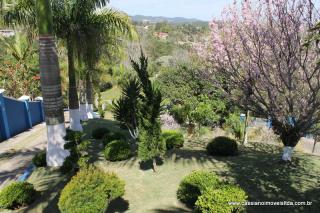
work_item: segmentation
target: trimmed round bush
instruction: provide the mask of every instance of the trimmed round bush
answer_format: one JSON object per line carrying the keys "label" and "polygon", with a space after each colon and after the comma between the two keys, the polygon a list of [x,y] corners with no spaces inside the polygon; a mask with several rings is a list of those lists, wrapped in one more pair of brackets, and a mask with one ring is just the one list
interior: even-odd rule
{"label": "trimmed round bush", "polygon": [[30,204],[35,200],[36,192],[36,191],[31,183],[25,182],[14,182],[3,189],[0,193],[0,208],[9,209],[15,209],[21,207],[26,206]]}
{"label": "trimmed round bush", "polygon": [[88,167],[80,170],[71,180],[65,187],[62,191],[59,199],[58,206],[62,213],[76,213],[99,212],[104,212],[108,208],[108,204],[113,200],[124,195],[125,189],[125,185],[124,181],[120,180],[116,174],[108,172],[104,172],[93,166]]}
{"label": "trimmed round bush", "polygon": [[117,140],[121,140],[126,141],[126,137],[123,133],[119,132],[111,132],[107,134],[103,137],[103,143],[105,146],[111,142]]}
{"label": "trimmed round bush", "polygon": [[46,157],[46,152],[44,151],[40,151],[42,152],[37,153],[33,158],[32,160],[33,164],[37,167],[45,167],[47,166]]}
{"label": "trimmed round bush", "polygon": [[104,150],[104,155],[107,160],[112,161],[120,161],[125,160],[130,158],[131,154],[131,150],[130,145],[126,142],[122,140],[115,140],[106,145],[105,149]]}
{"label": "trimmed round bush", "polygon": [[204,171],[195,171],[185,177],[180,184],[177,193],[177,198],[182,202],[190,206],[194,206],[195,203],[200,195],[208,188],[218,188],[221,182],[220,181],[218,177],[214,174],[210,172]]}
{"label": "trimmed round bush", "polygon": [[232,202],[236,202],[241,204],[241,203],[246,201],[247,199],[247,195],[245,191],[239,187],[234,185],[228,185],[223,185],[221,188],[217,189],[209,189],[202,194],[198,199],[195,204],[195,207],[196,211],[194,212],[205,213],[210,213],[215,212],[224,213],[243,212],[245,209],[245,207],[241,205],[230,205],[227,203]]}
{"label": "trimmed round bush", "polygon": [[208,153],[211,155],[216,156],[233,156],[238,154],[238,145],[236,141],[227,137],[221,136],[222,137],[217,137],[212,140],[207,146],[206,148]]}
{"label": "trimmed round bush", "polygon": [[184,138],[182,133],[176,131],[170,130],[172,131],[167,131],[163,132],[162,136],[164,139],[166,143],[166,146],[167,150],[170,150],[174,148],[179,148],[183,147],[184,142]]}
{"label": "trimmed round bush", "polygon": [[101,139],[107,134],[110,132],[107,128],[96,128],[98,129],[94,129],[92,132],[92,138],[97,139],[97,140]]}

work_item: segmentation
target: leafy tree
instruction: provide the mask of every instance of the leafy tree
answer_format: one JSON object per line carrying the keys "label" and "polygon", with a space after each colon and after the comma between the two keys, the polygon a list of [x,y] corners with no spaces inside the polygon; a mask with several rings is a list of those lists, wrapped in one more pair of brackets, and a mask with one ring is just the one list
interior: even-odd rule
{"label": "leafy tree", "polygon": [[191,113],[191,116],[194,121],[198,123],[199,129],[200,130],[201,125],[213,125],[218,123],[221,119],[221,114],[222,116],[224,112],[226,108],[226,107],[225,103],[221,100],[217,99],[211,99],[211,100],[206,96],[202,96],[202,97],[199,102],[195,108]]}
{"label": "leafy tree", "polygon": [[131,22],[128,16],[120,12],[112,10],[106,10],[102,13],[96,14],[92,17],[92,21],[88,22],[84,27],[82,35],[80,38],[80,42],[79,51],[81,59],[83,60],[86,67],[86,71],[84,72],[86,85],[86,100],[89,108],[88,111],[89,118],[93,118],[92,114],[93,106],[93,83],[94,77],[98,78],[102,75],[100,70],[97,67],[98,63],[101,59],[112,60],[114,55],[120,54],[121,50],[120,50],[123,45],[123,38],[135,39],[137,36],[134,27]]}
{"label": "leafy tree", "polygon": [[156,80],[159,85],[164,96],[169,102],[168,106],[171,113],[179,124],[184,124],[188,123],[192,125],[196,122],[199,126],[204,125],[212,125],[219,122],[226,109],[226,102],[219,96],[218,91],[213,87],[210,79],[203,77],[203,73],[201,70],[201,66],[197,63],[192,64],[189,63],[185,64],[179,64],[162,72]]}
{"label": "leafy tree", "polygon": [[[274,133],[279,135],[285,147],[282,159],[286,161],[291,161],[292,152],[302,136],[310,130],[314,124],[319,122],[320,116],[319,106],[320,102],[320,85],[318,79],[320,72],[316,44],[304,45],[309,30],[319,18],[315,8],[313,1],[302,1],[278,0],[272,1],[265,0],[255,3],[248,1],[242,1],[242,8],[235,4],[223,14],[223,19],[221,24],[215,21],[210,22],[211,36],[204,48],[200,50],[212,65],[210,76],[223,76],[228,80],[224,82],[232,92],[227,95],[242,107],[246,108],[263,117],[272,119]],[[216,86],[222,87],[221,82],[215,81]]]}

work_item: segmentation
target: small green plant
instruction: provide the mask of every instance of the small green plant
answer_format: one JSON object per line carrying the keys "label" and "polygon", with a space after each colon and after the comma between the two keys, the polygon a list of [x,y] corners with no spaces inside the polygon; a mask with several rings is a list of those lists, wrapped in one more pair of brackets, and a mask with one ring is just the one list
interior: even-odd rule
{"label": "small green plant", "polygon": [[[98,93],[98,113],[99,113],[101,118],[103,119],[105,116],[105,111],[103,110],[102,103],[102,98],[100,90]],[[100,140],[103,136],[100,138],[99,138]]]}
{"label": "small green plant", "polygon": [[210,172],[204,171],[195,171],[185,177],[180,184],[177,193],[177,198],[182,202],[190,206],[194,206],[195,203],[200,195],[205,192],[208,188],[218,188],[218,187],[221,183],[218,177],[214,174]]}
{"label": "small green plant", "polygon": [[116,174],[102,171],[95,167],[90,166],[80,170],[71,180],[65,187],[62,191],[59,200],[58,204],[59,210],[63,213],[76,213],[99,212],[104,212],[107,208],[109,203],[113,200],[124,195],[125,189],[125,185],[124,181],[120,180]]}
{"label": "small green plant", "polygon": [[36,191],[31,183],[23,182],[14,182],[3,189],[1,190],[0,195],[0,208],[9,209],[15,209],[21,207],[26,206],[30,204],[35,200],[36,192]]}
{"label": "small green plant", "polygon": [[231,113],[226,120],[225,124],[224,125],[224,129],[228,132],[234,135],[235,137],[236,138],[240,140],[243,139],[244,133],[245,121],[241,121],[240,118],[240,113]]}
{"label": "small green plant", "polygon": [[164,131],[162,134],[162,136],[165,141],[167,150],[170,150],[174,148],[179,148],[183,147],[184,142],[184,138],[182,133],[181,133],[177,131],[171,130],[169,131]]}
{"label": "small green plant", "polygon": [[64,146],[65,149],[69,150],[70,154],[65,160],[63,164],[60,168],[61,173],[63,174],[67,174],[67,173],[76,171],[78,168],[85,167],[87,164],[89,160],[88,152],[87,150],[91,142],[87,140],[88,141],[82,141],[82,134],[83,133],[79,134],[78,133],[74,135],[73,139],[66,143]]}
{"label": "small green plant", "polygon": [[40,151],[42,152],[37,153],[33,158],[32,160],[33,164],[37,167],[45,167],[47,166],[46,159],[46,152],[44,151]]}
{"label": "small green plant", "polygon": [[106,128],[96,128],[98,129],[94,129],[92,132],[92,138],[99,140],[103,138],[104,136],[110,132],[110,130]]}
{"label": "small green plant", "polygon": [[127,139],[125,135],[123,133],[119,132],[111,132],[107,134],[103,137],[103,143],[105,146],[111,142],[117,140],[122,140],[126,141]]}
{"label": "small green plant", "polygon": [[[234,185],[231,185],[227,184],[218,189],[212,189],[212,188],[207,190],[200,196],[199,197],[195,204],[195,212],[200,213],[211,213],[215,212],[224,213],[229,213],[244,212],[245,208],[241,204],[247,200],[247,196],[245,191],[239,187]],[[229,202],[235,202],[240,204],[241,205],[230,205]]]}
{"label": "small green plant", "polygon": [[130,146],[127,142],[120,140],[115,140],[106,145],[105,149],[104,150],[104,155],[107,160],[112,161],[119,161],[128,159],[131,155],[131,150]]}
{"label": "small green plant", "polygon": [[214,138],[206,147],[208,153],[211,155],[216,156],[233,156],[238,154],[238,145],[236,141],[227,137],[222,136]]}
{"label": "small green plant", "polygon": [[75,131],[68,129],[67,128],[66,133],[65,140],[69,142],[70,142],[78,144],[80,143],[84,134],[81,132]]}

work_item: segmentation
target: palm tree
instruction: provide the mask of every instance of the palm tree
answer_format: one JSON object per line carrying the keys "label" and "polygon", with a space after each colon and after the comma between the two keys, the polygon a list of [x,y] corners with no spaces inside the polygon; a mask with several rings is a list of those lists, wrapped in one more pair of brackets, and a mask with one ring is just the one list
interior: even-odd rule
{"label": "palm tree", "polygon": [[80,51],[82,53],[81,57],[85,63],[87,71],[85,74],[86,87],[87,115],[90,120],[94,117],[93,112],[93,104],[94,98],[93,93],[92,78],[93,74],[97,71],[96,66],[99,61],[104,53],[106,57],[110,51],[115,52],[119,51],[119,49],[122,43],[121,37],[125,36],[130,39],[136,38],[137,36],[135,29],[130,20],[128,16],[120,12],[108,9],[104,9],[93,15],[89,22],[86,26],[84,30],[83,39],[80,43],[82,48]]}
{"label": "palm tree", "polygon": [[48,140],[47,147],[47,166],[61,166],[69,153],[68,151],[64,150],[64,146],[65,142],[64,137],[66,133],[65,129],[63,109],[63,101],[61,89],[61,83],[58,58],[53,33],[52,14],[49,0],[38,0],[38,15],[39,37],[40,70],[42,94],[43,95],[45,116],[47,128],[47,136]]}

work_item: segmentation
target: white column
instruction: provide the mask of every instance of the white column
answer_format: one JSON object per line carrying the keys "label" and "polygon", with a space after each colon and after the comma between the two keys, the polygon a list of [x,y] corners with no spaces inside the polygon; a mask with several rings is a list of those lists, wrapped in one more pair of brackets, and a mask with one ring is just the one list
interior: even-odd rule
{"label": "white column", "polygon": [[67,157],[70,155],[69,151],[64,149],[64,146],[65,142],[64,138],[66,134],[65,128],[65,124],[63,122],[62,124],[54,125],[47,125],[47,136],[48,140],[47,145],[47,152],[46,156],[47,164],[50,167],[55,167],[62,166],[65,159]]}
{"label": "white column", "polygon": [[80,119],[80,113],[79,109],[69,109],[70,123],[70,129],[74,131],[83,131],[82,124],[81,126]]}
{"label": "white column", "polygon": [[80,119],[83,121],[87,121],[88,120],[87,109],[87,104],[80,104]]}
{"label": "white column", "polygon": [[88,104],[87,107],[87,115],[88,119],[92,119],[96,117],[95,116],[93,110],[93,104]]}

